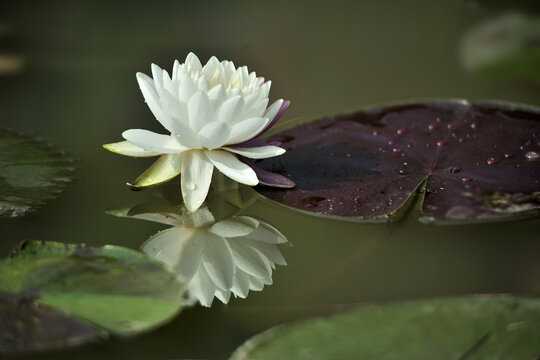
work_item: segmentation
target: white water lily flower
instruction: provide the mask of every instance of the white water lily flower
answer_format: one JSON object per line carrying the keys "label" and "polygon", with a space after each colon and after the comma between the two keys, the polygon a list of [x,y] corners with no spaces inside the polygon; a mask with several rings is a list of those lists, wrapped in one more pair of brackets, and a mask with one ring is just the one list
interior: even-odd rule
{"label": "white water lily flower", "polygon": [[194,212],[187,212],[181,217],[157,215],[152,220],[169,224],[176,223],[174,227],[157,233],[141,246],[142,251],[150,256],[166,263],[176,271],[179,280],[186,284],[189,296],[198,301],[204,306],[210,307],[215,296],[224,303],[228,303],[231,294],[244,299],[248,294],[249,290],[260,291],[264,286],[272,284],[272,272],[276,264],[287,265],[277,246],[288,241],[277,229],[263,221],[246,216],[236,216],[217,222],[206,206]]}
{"label": "white water lily flower", "polygon": [[125,130],[122,135],[126,141],[103,145],[106,149],[124,155],[136,157],[161,156],[158,160],[129,186],[138,189],[160,184],[181,174],[181,188],[184,201],[189,211],[194,211],[202,205],[208,193],[214,167],[230,178],[240,183],[253,186],[260,182],[281,187],[293,187],[294,183],[279,175],[261,171],[238,158],[262,159],[284,154],[285,149],[253,140],[269,129],[279,118],[290,103],[280,99],[268,106],[271,82],[256,76],[255,72],[249,73],[246,66],[236,68],[231,61],[220,61],[214,56],[203,67],[196,55],[190,53],[182,65],[176,60],[171,74],[152,63],[152,78],[142,73],[137,73],[137,79],[145,100],[155,117],[169,133],[164,135],[141,129]]}

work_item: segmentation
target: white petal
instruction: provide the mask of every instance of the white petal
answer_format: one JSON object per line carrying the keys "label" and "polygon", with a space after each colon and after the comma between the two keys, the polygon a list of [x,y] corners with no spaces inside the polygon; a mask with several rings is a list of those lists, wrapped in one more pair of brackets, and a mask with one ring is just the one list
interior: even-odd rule
{"label": "white petal", "polygon": [[258,117],[262,117],[264,113],[268,103],[268,98],[264,98],[260,100],[259,100],[249,108],[246,107],[246,108],[243,114],[242,113],[242,118]]}
{"label": "white petal", "polygon": [[185,153],[182,169],[181,180],[181,189],[184,202],[188,210],[193,211],[197,210],[202,204],[206,198],[212,177],[213,167],[212,163],[208,160],[203,151],[197,150],[191,150]]}
{"label": "white petal", "polygon": [[172,79],[173,83],[177,80],[178,72],[179,67],[180,65],[178,60],[175,60],[173,64]]}
{"label": "white petal", "polygon": [[222,237],[229,238],[233,237],[244,236],[254,231],[258,226],[259,222],[253,218],[241,216],[220,221],[214,224],[208,231],[213,233]]}
{"label": "white petal", "polygon": [[188,293],[196,297],[203,306],[210,307],[213,301],[214,295],[218,288],[208,274],[202,262],[200,262],[196,273],[193,277],[191,281],[187,285]]}
{"label": "white petal", "polygon": [[[264,255],[266,259],[272,263],[275,263],[283,266],[287,265],[287,264],[277,245],[256,241],[250,241],[248,245],[253,248],[254,248]],[[242,240],[247,241],[246,238]]]}
{"label": "white petal", "polygon": [[[253,107],[257,102],[259,98],[258,95],[258,93],[253,93],[251,94],[244,97],[244,98],[246,109],[249,109]],[[259,115],[250,116],[248,117],[252,117],[257,116],[258,117],[263,114],[259,114]]]}
{"label": "white petal", "polygon": [[191,229],[180,227],[171,227],[152,236],[141,246],[141,250],[148,255],[165,263],[172,267],[174,267],[178,262],[180,251],[186,241],[188,241],[193,232]]}
{"label": "white petal", "polygon": [[202,261],[207,272],[210,277],[219,288],[226,291],[232,287],[234,275],[234,267],[232,255],[229,246],[223,238],[209,232],[205,232],[203,236],[197,237],[203,241],[203,252]]}
{"label": "white petal", "polygon": [[211,83],[213,79],[217,76],[219,76],[219,73],[221,65],[218,60],[215,56],[212,56],[205,65],[202,70],[202,72],[205,76],[208,82]]}
{"label": "white petal", "polygon": [[211,122],[203,127],[199,132],[198,136],[200,140],[202,146],[210,150],[221,147],[229,138],[231,130],[231,128],[228,124],[220,122]]}
{"label": "white petal", "polygon": [[233,281],[233,286],[231,290],[235,295],[241,298],[246,298],[249,292],[249,275],[237,267],[235,277]]}
{"label": "white petal", "polygon": [[163,88],[163,70],[159,66],[155,64],[151,64],[152,76],[157,93],[158,93],[159,95]]}
{"label": "white petal", "polygon": [[286,150],[277,146],[273,146],[269,145],[269,146],[254,147],[248,148],[241,148],[225,147],[222,149],[230,151],[248,158],[256,159],[260,159],[272,157],[281,155],[286,152]]}
{"label": "white petal", "polygon": [[218,84],[210,89],[208,92],[208,95],[210,99],[216,101],[216,103],[220,104],[225,101],[226,95],[222,84]]}
{"label": "white petal", "polygon": [[244,105],[244,99],[240,96],[234,96],[223,103],[217,111],[216,117],[216,121],[232,124],[234,119],[243,111]]}
{"label": "white petal", "polygon": [[259,134],[266,126],[269,122],[269,119],[265,118],[249,118],[233,125],[229,142],[229,144],[234,144],[243,142],[253,138]]}
{"label": "white petal", "polygon": [[138,157],[150,157],[159,155],[162,153],[148,151],[138,146],[133,144],[128,141],[124,141],[120,142],[107,144],[104,144],[103,147],[108,150],[115,153],[127,156]]}
{"label": "white petal", "polygon": [[122,133],[123,137],[130,142],[148,151],[163,153],[179,153],[188,149],[181,145],[173,136],[158,134],[147,130],[139,129],[130,129]]}
{"label": "white petal", "polygon": [[187,56],[185,60],[185,65],[187,66],[187,70],[190,72],[196,72],[201,70],[202,69],[202,65],[199,59],[194,53],[190,52]]}
{"label": "white petal", "polygon": [[191,229],[193,233],[187,234],[183,234],[182,245],[178,251],[177,262],[173,267],[175,270],[179,279],[183,282],[187,283],[192,279],[197,269],[202,261],[202,253],[203,245],[197,238],[196,234],[197,230]]}
{"label": "white petal", "polygon": [[162,80],[164,91],[167,91],[176,96],[176,91],[173,87],[173,84],[171,79],[167,71],[163,69],[162,74]]}
{"label": "white petal", "polygon": [[195,131],[198,132],[201,128],[212,120],[212,110],[210,101],[207,94],[201,91],[197,91],[191,98],[188,103],[187,106],[190,128]]}
{"label": "white petal", "polygon": [[202,250],[202,243],[195,239],[196,230],[179,226],[177,226],[160,232],[149,239],[141,246],[141,250],[150,256],[164,262],[173,268],[176,272],[177,276],[181,281],[186,283],[191,280],[198,268],[201,262]]}
{"label": "white petal", "polygon": [[155,117],[167,130],[171,131],[171,127],[170,120],[162,110],[161,105],[158,94],[155,88],[154,82],[151,78],[146,75],[138,72],[136,77],[140,88],[146,103]]}
{"label": "white petal", "polygon": [[286,237],[274,227],[267,223],[261,222],[259,227],[254,231],[247,236],[247,238],[270,244],[282,244],[287,242]]}
{"label": "white petal", "polygon": [[184,103],[180,102],[172,93],[165,89],[161,94],[160,101],[163,109],[169,116],[167,117],[171,120],[171,130],[174,130],[174,119],[170,119],[172,117],[187,124],[188,123],[187,110]]}
{"label": "white petal", "polygon": [[173,127],[173,134],[182,145],[187,147],[191,149],[198,149],[203,148],[197,134],[188,126],[184,122],[175,120],[172,125]]}
{"label": "white petal", "polygon": [[183,153],[181,154],[167,154],[163,155],[156,161],[145,171],[139,176],[133,184],[127,184],[133,189],[142,189],[163,183],[177,176],[181,172],[182,166]]}
{"label": "white petal", "polygon": [[204,76],[200,76],[198,80],[196,84],[197,84],[197,89],[206,93],[207,93],[208,87],[209,87],[208,82],[207,82],[205,77]]}
{"label": "white petal", "polygon": [[262,85],[260,87],[260,96],[264,98],[264,97],[268,97],[271,86],[271,81],[267,81]]}
{"label": "white petal", "polygon": [[255,276],[266,282],[270,282],[272,272],[269,261],[264,259],[264,255],[250,246],[244,246],[241,242],[237,242],[233,239],[229,240],[229,245],[232,251],[234,261],[236,266],[250,275]]}
{"label": "white petal", "polygon": [[247,165],[238,160],[235,155],[223,150],[206,150],[205,153],[208,158],[212,163],[215,166],[224,174],[235,181],[248,185],[253,186],[258,184],[258,179],[254,171]]}
{"label": "white petal", "polygon": [[268,107],[264,115],[264,117],[265,117],[272,120],[274,119],[281,107],[284,101],[283,99],[278,99],[280,100],[277,100]]}
{"label": "white petal", "polygon": [[231,61],[223,61],[222,64],[223,67],[226,80],[227,83],[230,83],[232,78],[233,77],[236,70],[235,67],[234,63]]}
{"label": "white petal", "polygon": [[261,291],[264,287],[264,283],[259,279],[255,277],[251,276],[249,276],[249,289],[255,291]]}
{"label": "white petal", "polygon": [[194,82],[189,74],[179,70],[179,78],[178,97],[182,102],[187,103],[195,93],[196,89]]}
{"label": "white petal", "polygon": [[228,291],[217,290],[215,293],[215,295],[219,300],[225,304],[227,304],[229,301],[231,296],[231,292],[230,290]]}

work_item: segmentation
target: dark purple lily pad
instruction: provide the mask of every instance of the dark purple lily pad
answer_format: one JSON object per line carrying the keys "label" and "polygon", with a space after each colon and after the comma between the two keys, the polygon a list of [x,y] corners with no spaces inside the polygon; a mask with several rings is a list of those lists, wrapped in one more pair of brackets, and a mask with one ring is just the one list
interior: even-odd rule
{"label": "dark purple lily pad", "polygon": [[415,203],[421,219],[431,221],[457,221],[499,220],[539,215],[540,208],[540,109],[504,103],[484,102],[471,104],[466,101],[446,101],[421,103],[372,108],[364,111],[324,118],[284,131],[271,138],[272,142],[281,141],[281,146],[289,150],[283,156],[263,160],[257,164],[262,168],[285,176],[296,182],[296,188],[290,189],[259,188],[260,193],[273,200],[292,207],[320,214],[352,218],[391,220],[399,218]]}

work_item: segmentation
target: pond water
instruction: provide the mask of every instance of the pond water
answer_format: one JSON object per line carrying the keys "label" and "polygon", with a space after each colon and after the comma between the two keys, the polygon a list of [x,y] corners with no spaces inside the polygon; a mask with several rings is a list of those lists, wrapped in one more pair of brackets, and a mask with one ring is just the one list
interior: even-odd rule
{"label": "pond water", "polygon": [[[134,76],[137,71],[149,73],[151,61],[169,70],[175,58],[182,59],[192,50],[204,61],[212,55],[246,65],[272,81],[271,99],[285,97],[293,102],[281,121],[290,121],[386,101],[419,98],[501,99],[539,105],[540,87],[529,83],[478,77],[463,70],[459,61],[460,40],[467,30],[501,11],[464,1],[423,1],[405,2],[384,1],[372,2],[343,1],[332,5],[305,1],[276,3],[242,2],[214,4],[167,2],[131,2],[127,4],[100,2],[13,2],[0,4],[0,56],[14,56],[21,69],[0,69],[0,126],[20,130],[46,139],[80,160],[77,178],[59,198],[34,215],[23,218],[0,220],[0,255],[6,255],[24,238],[93,245],[115,244],[135,248],[165,226],[155,223],[117,218],[104,214],[107,208],[157,200],[151,192],[129,192],[124,182],[133,180],[152,160],[130,160],[102,150],[101,144],[119,141],[121,132],[132,127],[161,131],[142,99]],[[273,284],[260,292],[251,292],[247,299],[232,299],[227,306],[215,301],[212,308],[195,307],[185,309],[175,320],[153,332],[128,340],[114,339],[98,346],[32,356],[37,359],[78,358],[82,359],[227,358],[238,345],[261,331],[284,322],[340,312],[362,302],[389,301],[481,293],[506,293],[536,295],[540,294],[539,220],[454,226],[427,226],[408,219],[392,225],[347,222],[306,215],[261,199],[245,210],[244,214],[257,216],[276,226],[295,246],[281,248],[289,266],[279,266],[273,276]]]}

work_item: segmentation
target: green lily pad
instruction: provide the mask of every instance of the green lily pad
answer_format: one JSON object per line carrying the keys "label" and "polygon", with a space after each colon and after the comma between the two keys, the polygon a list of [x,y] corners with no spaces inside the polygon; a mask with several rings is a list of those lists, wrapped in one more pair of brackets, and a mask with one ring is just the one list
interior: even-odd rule
{"label": "green lily pad", "polygon": [[34,211],[58,195],[73,178],[74,166],[74,160],[68,158],[59,150],[43,142],[29,136],[23,135],[4,129],[0,129],[0,217],[18,217]]}
{"label": "green lily pad", "polygon": [[495,18],[470,30],[463,38],[461,54],[463,65],[472,72],[487,76],[532,81],[538,83],[540,82],[540,36],[540,18],[522,15],[514,13]]}
{"label": "green lily pad", "polygon": [[323,360],[342,359],[500,359],[537,359],[540,353],[540,300],[507,296],[478,296],[473,297],[415,301],[362,307],[330,318],[313,319],[300,323],[278,327],[256,336],[237,349],[230,360],[296,359]]}
{"label": "green lily pad", "polygon": [[[101,335],[94,328],[99,328],[118,336],[132,336],[149,330],[173,318],[179,311],[182,305],[183,287],[176,279],[175,274],[164,265],[135,250],[109,245],[99,248],[50,242],[29,241],[24,243],[11,257],[0,262],[0,311],[17,314],[7,318],[2,316],[2,324],[6,329],[0,339],[0,352],[33,350],[89,341]],[[48,326],[56,324],[50,318],[54,318],[72,331],[65,331],[66,337],[49,342],[43,331],[49,331]],[[35,336],[36,342],[31,342],[31,337],[20,343],[11,341],[22,333],[37,334],[36,328],[41,336]],[[29,320],[37,318],[40,324],[29,325]]]}

